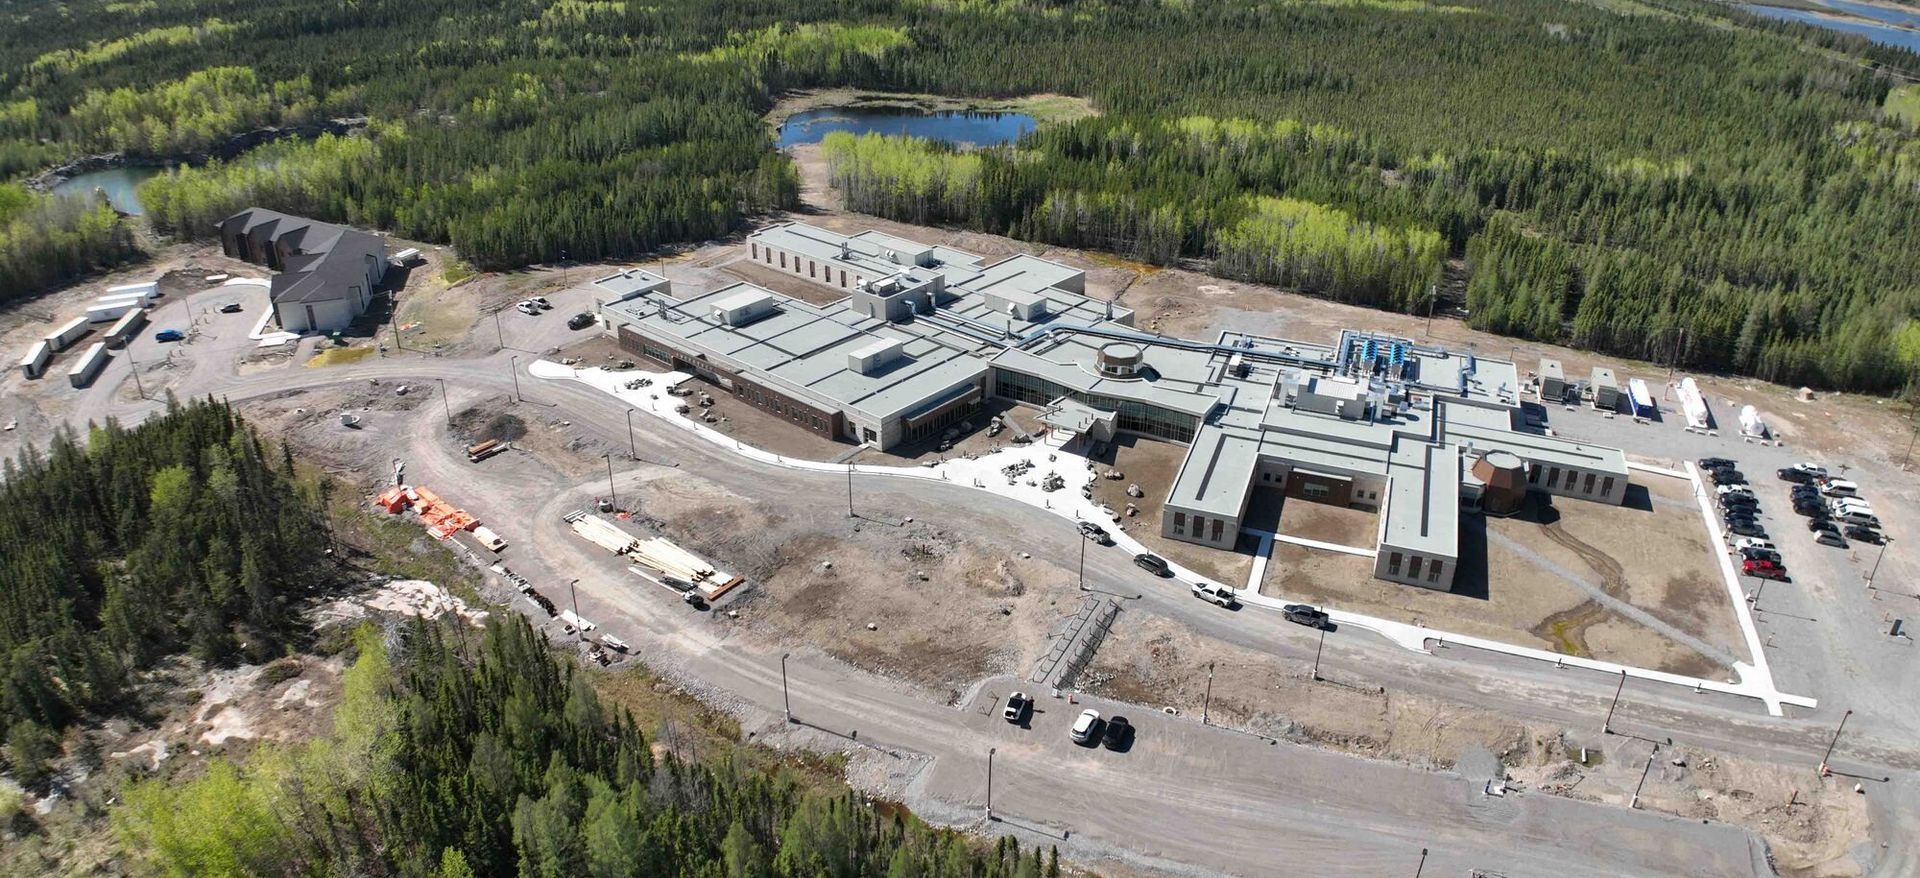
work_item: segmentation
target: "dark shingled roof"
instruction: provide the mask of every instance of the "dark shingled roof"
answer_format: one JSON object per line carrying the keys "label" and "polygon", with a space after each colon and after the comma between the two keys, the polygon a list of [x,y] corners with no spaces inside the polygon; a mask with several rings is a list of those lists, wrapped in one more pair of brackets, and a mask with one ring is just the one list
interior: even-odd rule
{"label": "dark shingled roof", "polygon": [[272,278],[269,297],[273,304],[322,302],[347,298],[349,285],[365,282],[368,261],[385,260],[385,242],[378,236],[341,226],[283,214],[260,208],[250,208],[220,222],[223,239],[244,233],[257,240],[263,237],[283,254],[283,270]]}

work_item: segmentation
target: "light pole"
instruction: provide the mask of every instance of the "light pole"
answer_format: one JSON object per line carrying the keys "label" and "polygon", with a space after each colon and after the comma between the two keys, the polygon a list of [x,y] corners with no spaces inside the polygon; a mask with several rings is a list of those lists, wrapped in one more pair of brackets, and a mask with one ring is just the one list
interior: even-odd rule
{"label": "light pole", "polygon": [[574,626],[580,641],[585,643],[584,628],[584,621],[578,613],[577,596],[576,587],[579,579],[572,579],[569,584],[570,600],[574,617]]}
{"label": "light pole", "polygon": [[1650,771],[1651,764],[1657,755],[1660,744],[1652,744],[1652,748],[1643,767],[1643,772],[1637,784],[1628,807],[1637,809],[1642,788]]}
{"label": "light pole", "polygon": [[853,484],[854,464],[850,462],[847,465],[847,501],[848,517],[851,518],[855,517],[853,502]]}
{"label": "light pole", "polygon": [[1316,654],[1311,676],[1312,680],[1317,682],[1321,680],[1318,670],[1324,648],[1324,644],[1326,633],[1326,629],[1324,626],[1319,628],[1319,642],[1316,650]]}
{"label": "light pole", "polygon": [[634,437],[633,418],[635,410],[630,408],[626,412],[627,427],[629,435],[630,447],[630,456],[637,460],[637,448]]}
{"label": "light pole", "polygon": [[1437,285],[1430,285],[1429,294],[1429,306],[1424,334],[1431,337],[1431,327],[1437,295]]}
{"label": "light pole", "polygon": [[613,465],[611,459],[611,453],[609,452],[603,455],[607,463],[609,482],[609,501],[617,514],[618,511],[617,495],[615,486]]}
{"label": "light pole", "polygon": [[1086,546],[1088,539],[1084,533],[1079,541],[1080,547],[1079,554],[1078,577],[1078,588],[1083,591],[1087,589],[1085,582],[1085,568]]}
{"label": "light pole", "polygon": [[517,354],[510,357],[510,376],[513,383],[515,398],[516,402],[523,401],[521,395],[517,380]]}
{"label": "light pole", "polygon": [[1876,555],[1876,560],[1869,573],[1865,579],[1870,588],[1873,584],[1888,544],[1892,539],[1883,535],[1879,550]]}
{"label": "light pole", "polygon": [[990,746],[987,763],[986,814],[991,821],[993,815],[992,800],[993,761],[997,749]]}
{"label": "light pole", "polygon": [[130,370],[135,381],[137,390],[142,400],[147,398],[139,373],[139,364],[133,358],[131,351],[131,342],[129,342],[127,348],[127,355],[130,366]]}
{"label": "light pole", "polygon": [[794,721],[791,710],[787,671],[787,663],[790,653],[783,653],[781,657],[781,669],[783,700],[783,710],[785,722],[790,724]]}
{"label": "light pole", "polygon": [[1627,678],[1627,672],[1622,668],[1614,699],[1603,724],[1603,734],[1612,734],[1610,723],[1616,709]]}
{"label": "light pole", "polygon": [[1209,662],[1207,680],[1205,694],[1203,702],[1203,725],[1210,725],[1210,698],[1215,666],[1213,662]]}
{"label": "light pole", "polygon": [[440,385],[442,391],[443,407],[445,411],[449,429],[453,429],[453,419],[451,413],[450,404],[445,379],[437,379]]}
{"label": "light pole", "polygon": [[1429,852],[1427,848],[1422,848],[1420,860],[1417,866],[1414,878],[1419,878],[1423,872],[1424,868],[1424,864],[1428,856]]}
{"label": "light pole", "polygon": [[563,248],[560,252],[563,272],[563,286],[569,285],[568,276],[568,253]]}
{"label": "light pole", "polygon": [[1849,709],[1843,713],[1843,717],[1832,738],[1821,760],[1819,768],[1819,775],[1823,777],[1828,774],[1828,760],[1835,747],[1847,721],[1850,717],[1853,711]]}
{"label": "light pole", "polygon": [[497,336],[501,348],[505,348],[503,330],[501,324],[501,314],[502,308],[497,308],[492,312],[495,319]]}

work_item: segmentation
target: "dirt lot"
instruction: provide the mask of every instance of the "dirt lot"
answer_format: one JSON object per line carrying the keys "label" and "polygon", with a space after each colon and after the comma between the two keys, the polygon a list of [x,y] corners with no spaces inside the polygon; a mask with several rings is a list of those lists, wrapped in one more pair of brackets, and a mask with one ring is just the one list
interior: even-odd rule
{"label": "dirt lot", "polygon": [[[1473,771],[1464,764],[1485,750],[1503,767],[1521,795],[1545,793],[1626,805],[1646,761],[1647,744],[1626,737],[1571,739],[1558,730],[1517,723],[1499,715],[1382,688],[1381,681],[1341,677],[1315,682],[1309,664],[1282,660],[1197,635],[1176,623],[1143,614],[1123,613],[1082,680],[1085,691],[1195,716],[1201,712],[1210,663],[1214,674],[1207,714],[1212,723],[1278,738],[1430,768]],[[1642,793],[1641,807],[1688,817],[1733,822],[1766,835],[1784,875],[1851,875],[1847,846],[1866,832],[1865,800],[1841,785],[1815,786],[1803,769],[1706,756],[1689,750],[1663,748]],[[1580,747],[1592,747],[1585,764],[1580,761]],[[1799,804],[1787,805],[1796,790]]]}
{"label": "dirt lot", "polygon": [[[1371,549],[1375,546],[1378,533],[1379,519],[1376,513],[1358,509],[1300,500],[1285,502],[1281,507],[1279,533],[1336,544]],[[1267,493],[1277,493],[1267,488]]]}
{"label": "dirt lot", "polygon": [[[1102,471],[1119,470],[1124,479],[1095,478],[1095,499],[1119,511],[1131,503],[1139,508],[1139,515],[1123,520],[1128,532],[1152,551],[1215,580],[1232,585],[1246,583],[1254,561],[1252,540],[1243,537],[1239,551],[1229,552],[1160,536],[1161,509],[1188,448],[1183,444],[1124,435],[1111,442],[1097,461]],[[1135,499],[1127,494],[1128,486],[1138,484],[1144,496]]]}
{"label": "dirt lot", "polygon": [[644,484],[637,492],[640,510],[673,508],[670,519],[639,518],[637,526],[661,533],[690,550],[711,557],[757,584],[741,601],[731,605],[745,630],[774,642],[811,644],[853,665],[917,684],[952,699],[979,677],[994,673],[1026,674],[1038,658],[1051,627],[1078,607],[1081,596],[1070,571],[975,542],[923,522],[895,525],[828,515],[806,515],[733,493],[688,472]]}

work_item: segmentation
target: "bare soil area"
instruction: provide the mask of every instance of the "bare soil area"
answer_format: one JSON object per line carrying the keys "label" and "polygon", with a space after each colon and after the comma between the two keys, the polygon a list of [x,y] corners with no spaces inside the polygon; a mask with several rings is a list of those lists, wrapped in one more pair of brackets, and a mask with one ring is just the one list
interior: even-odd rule
{"label": "bare soil area", "polygon": [[[1202,710],[1210,666],[1214,677],[1206,712],[1210,722],[1263,735],[1427,768],[1462,770],[1462,756],[1484,750],[1495,757],[1521,795],[1545,793],[1625,806],[1646,763],[1647,744],[1627,737],[1572,739],[1560,730],[1516,722],[1498,714],[1383,688],[1380,681],[1341,678],[1314,680],[1308,663],[1287,661],[1195,634],[1184,626],[1154,616],[1122,613],[1098,655],[1082,677],[1083,689],[1091,693],[1194,716]],[[1852,843],[1867,833],[1866,801],[1840,784],[1814,785],[1803,768],[1708,756],[1687,748],[1662,748],[1642,793],[1641,807],[1691,818],[1720,820],[1747,827],[1766,836],[1783,874],[1825,876],[1858,875],[1847,853]],[[1581,746],[1591,747],[1582,763]]]}
{"label": "bare soil area", "polygon": [[[1254,541],[1243,536],[1238,550],[1232,552],[1163,537],[1159,529],[1165,500],[1188,450],[1187,445],[1122,434],[1109,444],[1097,459],[1099,476],[1095,481],[1095,500],[1123,513],[1130,504],[1138,508],[1138,515],[1122,518],[1128,532],[1155,553],[1220,582],[1236,586],[1247,582],[1254,560]],[[1138,484],[1142,497],[1129,496],[1128,487]],[[1118,472],[1122,477],[1117,479],[1105,477],[1109,472]]]}
{"label": "bare soil area", "polygon": [[1376,545],[1379,523],[1378,513],[1354,508],[1336,506],[1304,500],[1295,499],[1284,502],[1281,508],[1279,533],[1336,544],[1371,549]]}

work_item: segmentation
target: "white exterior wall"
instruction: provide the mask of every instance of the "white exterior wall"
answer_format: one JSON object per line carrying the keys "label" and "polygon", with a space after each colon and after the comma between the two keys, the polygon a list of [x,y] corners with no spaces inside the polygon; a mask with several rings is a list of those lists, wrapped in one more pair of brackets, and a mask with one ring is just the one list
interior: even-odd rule
{"label": "white exterior wall", "polygon": [[[1458,565],[1457,554],[1452,555],[1431,551],[1419,552],[1382,542],[1377,549],[1374,574],[1379,579],[1441,591],[1450,591]],[[1415,572],[1416,561],[1420,567]],[[1437,574],[1434,564],[1438,562]]]}
{"label": "white exterior wall", "polygon": [[328,301],[308,303],[286,302],[277,306],[276,313],[279,323],[284,330],[294,332],[323,332],[345,329],[364,308],[364,301],[360,309],[356,310],[352,299],[338,299]]}
{"label": "white exterior wall", "polygon": [[[1528,462],[1528,488],[1551,494],[1616,505],[1623,503],[1629,480],[1625,474],[1607,473],[1584,468]],[[1588,476],[1592,476],[1592,488],[1588,488]]]}

